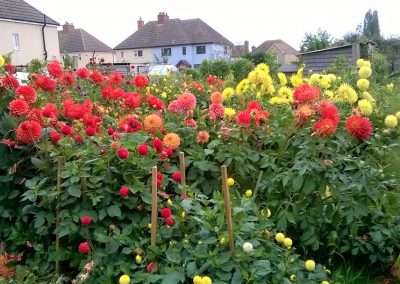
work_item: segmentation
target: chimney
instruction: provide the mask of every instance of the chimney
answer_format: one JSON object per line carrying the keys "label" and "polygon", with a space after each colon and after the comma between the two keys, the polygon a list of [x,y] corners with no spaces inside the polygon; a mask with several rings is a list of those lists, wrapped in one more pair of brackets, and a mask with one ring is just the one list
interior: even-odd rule
{"label": "chimney", "polygon": [[65,22],[65,24],[63,26],[63,32],[70,32],[74,30],[74,26],[71,22],[71,24],[67,22]]}
{"label": "chimney", "polygon": [[246,53],[249,53],[249,41],[245,40],[244,42],[245,50]]}
{"label": "chimney", "polygon": [[158,24],[165,24],[167,20],[168,22],[169,18],[168,14],[164,12],[160,12],[158,15]]}
{"label": "chimney", "polygon": [[141,18],[140,16],[140,18],[137,22],[138,29],[142,28],[144,26],[144,22]]}
{"label": "chimney", "polygon": [[256,46],[253,45],[251,49],[252,53],[256,48]]}

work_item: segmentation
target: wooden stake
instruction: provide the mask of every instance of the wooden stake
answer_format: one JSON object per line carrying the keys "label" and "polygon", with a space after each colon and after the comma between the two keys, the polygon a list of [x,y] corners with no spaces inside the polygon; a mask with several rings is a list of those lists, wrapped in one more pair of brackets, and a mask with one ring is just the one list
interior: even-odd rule
{"label": "wooden stake", "polygon": [[151,246],[154,247],[156,246],[157,223],[157,217],[158,213],[157,208],[157,168],[155,165],[152,169],[152,181],[151,202]]}
{"label": "wooden stake", "polygon": [[185,165],[185,161],[184,152],[180,152],[179,154],[180,168],[181,181],[182,189],[181,195],[183,196],[186,195],[186,177],[185,172],[186,170]]}
{"label": "wooden stake", "polygon": [[221,166],[222,185],[222,189],[224,198],[227,227],[228,234],[229,240],[229,248],[232,253],[233,253],[235,249],[234,242],[233,227],[231,211],[230,196],[229,188],[227,182],[228,177],[226,164]]}
{"label": "wooden stake", "polygon": [[[62,156],[58,156],[57,161],[57,185],[56,206],[56,230],[57,232],[59,226],[60,220],[60,205],[59,196],[61,189],[61,173],[63,162],[63,158]],[[58,233],[56,235],[56,245],[55,243],[56,249],[56,259],[55,270],[56,274],[59,274],[60,270],[59,260],[58,259],[58,255],[60,244]]]}
{"label": "wooden stake", "polygon": [[82,199],[85,203],[86,199],[87,185],[87,177],[82,177],[81,181],[82,195]]}

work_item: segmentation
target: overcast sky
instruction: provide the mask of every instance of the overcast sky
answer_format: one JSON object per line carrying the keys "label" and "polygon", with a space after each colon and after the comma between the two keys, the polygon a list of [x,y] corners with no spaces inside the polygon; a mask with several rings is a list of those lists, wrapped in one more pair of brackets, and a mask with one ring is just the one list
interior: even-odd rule
{"label": "overcast sky", "polygon": [[200,0],[196,1],[186,0],[146,0],[142,1],[128,0],[69,0],[65,1],[53,0],[24,0],[47,15],[62,24],[66,21],[72,22],[76,28],[82,28],[113,48],[137,30],[137,21],[140,15],[145,22],[156,20],[158,12],[167,12],[170,17],[183,19],[200,18],[236,45],[247,39],[251,45],[257,46],[266,40],[281,39],[298,49],[305,32],[315,32],[320,28],[327,31],[333,36],[337,38],[348,32],[354,31],[357,25],[363,22],[364,16],[368,9],[374,9],[378,10],[381,32],[385,36],[400,35],[400,27],[399,4],[398,0],[335,0],[331,1],[317,0],[305,0],[301,1],[283,0],[270,1],[266,0],[252,0],[248,1],[230,0]]}

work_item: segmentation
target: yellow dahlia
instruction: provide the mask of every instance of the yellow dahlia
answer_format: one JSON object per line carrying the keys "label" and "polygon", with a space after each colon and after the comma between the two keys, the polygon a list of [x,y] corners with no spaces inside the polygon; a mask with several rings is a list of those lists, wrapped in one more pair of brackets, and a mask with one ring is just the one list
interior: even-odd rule
{"label": "yellow dahlia", "polygon": [[229,87],[227,88],[225,88],[222,93],[223,99],[226,100],[224,99],[229,99],[230,97],[234,95],[235,92],[233,88]]}
{"label": "yellow dahlia", "polygon": [[4,65],[5,61],[4,57],[0,55],[0,67]]}
{"label": "yellow dahlia", "polygon": [[361,98],[363,98],[370,102],[372,104],[376,103],[375,102],[375,100],[369,92],[364,92],[361,94]]}
{"label": "yellow dahlia", "polygon": [[166,148],[171,147],[169,148],[175,149],[179,147],[180,143],[180,138],[178,134],[174,133],[169,133],[165,135],[163,139],[163,142]]}
{"label": "yellow dahlia", "polygon": [[318,85],[321,77],[322,76],[318,73],[314,73],[316,74],[312,74],[309,78],[308,82],[310,83],[308,84],[314,85]]}
{"label": "yellow dahlia", "polygon": [[362,115],[367,116],[371,114],[372,114],[373,110],[371,103],[366,99],[362,99],[358,101],[358,106]]}
{"label": "yellow dahlia", "polygon": [[236,89],[236,93],[240,95],[242,95],[248,90],[249,86],[249,81],[247,79],[243,79],[237,86]]}
{"label": "yellow dahlia", "polygon": [[360,68],[358,73],[360,77],[361,78],[362,78],[366,79],[370,77],[372,73],[372,69],[371,68],[367,66],[364,66]]}
{"label": "yellow dahlia", "polygon": [[357,86],[360,90],[364,91],[368,89],[369,87],[369,80],[362,78],[357,81]]}
{"label": "yellow dahlia", "polygon": [[337,79],[335,75],[331,73],[330,73],[326,75],[329,79],[331,82],[337,81],[335,80]]}
{"label": "yellow dahlia", "polygon": [[284,86],[282,87],[278,90],[278,95],[279,97],[288,98],[292,98],[293,96],[293,90],[291,88]]}
{"label": "yellow dahlia", "polygon": [[396,112],[396,115],[395,113],[397,120],[400,120],[400,110],[399,112]]}
{"label": "yellow dahlia", "polygon": [[370,67],[371,67],[371,65],[369,61],[365,60],[360,58],[360,59],[357,60],[357,66],[360,68],[365,66]]}
{"label": "yellow dahlia", "polygon": [[224,113],[226,116],[233,117],[236,113],[235,109],[227,107],[227,108],[224,109]]}
{"label": "yellow dahlia", "polygon": [[324,75],[320,78],[319,85],[322,87],[320,88],[326,89],[330,88],[331,84],[331,80],[328,75]]}
{"label": "yellow dahlia", "polygon": [[329,90],[327,90],[324,92],[324,96],[330,99],[333,99],[334,97],[334,92]]}
{"label": "yellow dahlia", "polygon": [[287,78],[285,74],[280,72],[277,74],[277,76],[279,80],[281,85],[284,86],[287,84]]}
{"label": "yellow dahlia", "polygon": [[340,86],[337,91],[337,95],[336,98],[340,101],[341,101],[345,103],[352,104],[356,102],[358,98],[357,93],[351,86],[345,83],[341,85]]}
{"label": "yellow dahlia", "polygon": [[296,87],[302,84],[303,82],[303,78],[301,76],[297,75],[293,75],[290,77],[290,81],[293,86]]}
{"label": "yellow dahlia", "polygon": [[397,126],[398,122],[398,121],[395,115],[389,115],[385,118],[385,122],[384,120],[386,126],[390,128],[393,128]]}
{"label": "yellow dahlia", "polygon": [[270,104],[290,104],[290,101],[288,99],[280,97],[274,96],[275,97],[271,97],[269,101]]}
{"label": "yellow dahlia", "polygon": [[394,87],[394,84],[392,83],[388,84],[386,86],[389,91],[392,91]]}
{"label": "yellow dahlia", "polygon": [[255,69],[266,73],[269,74],[270,70],[269,66],[268,65],[264,63],[261,63],[257,65]]}

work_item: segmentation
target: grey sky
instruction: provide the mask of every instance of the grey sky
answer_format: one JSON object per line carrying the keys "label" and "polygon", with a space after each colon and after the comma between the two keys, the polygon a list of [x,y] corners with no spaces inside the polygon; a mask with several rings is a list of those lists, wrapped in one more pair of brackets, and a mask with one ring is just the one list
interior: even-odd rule
{"label": "grey sky", "polygon": [[297,49],[306,32],[315,32],[320,28],[326,30],[335,37],[339,37],[348,32],[355,30],[356,26],[362,22],[368,9],[378,9],[381,31],[384,36],[400,35],[400,18],[398,14],[399,2],[395,0],[341,0],[325,1],[321,0],[285,1],[280,0],[272,1],[205,0],[198,1],[182,0],[147,0],[143,1],[127,0],[69,0],[65,1],[51,0],[24,0],[62,24],[66,21],[72,22],[76,28],[82,28],[113,48],[136,30],[139,16],[146,22],[156,20],[158,12],[167,12],[170,17],[183,19],[200,18],[235,44],[243,43],[247,38],[251,45],[259,46],[264,40],[281,38]]}

